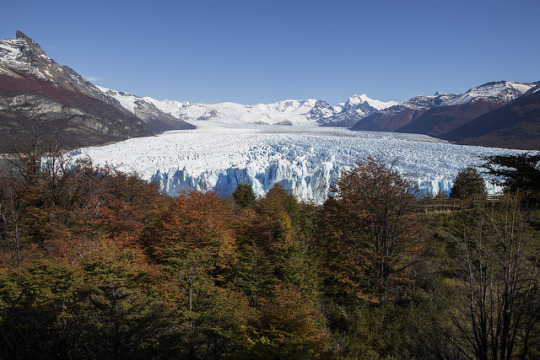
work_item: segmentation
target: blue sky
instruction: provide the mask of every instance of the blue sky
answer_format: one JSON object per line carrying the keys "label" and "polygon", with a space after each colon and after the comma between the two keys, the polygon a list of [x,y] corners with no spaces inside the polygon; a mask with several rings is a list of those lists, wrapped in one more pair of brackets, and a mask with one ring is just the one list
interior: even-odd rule
{"label": "blue sky", "polygon": [[459,93],[486,82],[500,80],[530,82],[540,80],[540,0],[396,1],[241,0],[143,1],[99,0],[43,1],[4,1],[0,8],[0,35],[2,39],[14,37],[16,30],[21,30],[41,45],[47,54],[61,64],[70,66],[99,85],[153,98],[210,103],[229,101],[248,104],[272,102],[285,99],[319,98],[334,104],[344,101],[354,93],[365,93],[374,99],[402,101],[417,95],[430,95],[437,91]]}

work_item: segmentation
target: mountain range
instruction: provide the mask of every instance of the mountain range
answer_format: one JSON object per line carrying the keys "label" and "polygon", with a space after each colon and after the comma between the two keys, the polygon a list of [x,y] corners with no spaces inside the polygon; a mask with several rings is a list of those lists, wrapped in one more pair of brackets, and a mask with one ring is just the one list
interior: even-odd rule
{"label": "mountain range", "polygon": [[[169,130],[189,130],[206,121],[237,124],[288,125],[310,127],[331,126],[348,127],[352,130],[400,132],[423,134],[462,144],[540,150],[540,98],[539,83],[523,83],[503,81],[491,82],[471,89],[460,95],[438,93],[431,96],[419,96],[403,102],[384,102],[372,99],[365,94],[352,96],[347,101],[333,106],[320,99],[286,100],[270,104],[245,105],[233,103],[205,104],[154,99],[96,86],[69,67],[60,65],[46,55],[39,45],[19,30],[14,38],[0,41],[0,133],[16,141],[32,132],[45,133],[59,139],[67,149],[122,140],[134,137],[148,136]],[[0,151],[9,151],[8,142],[1,142]]]}
{"label": "mountain range", "polygon": [[127,109],[136,115],[140,110],[154,106],[164,112],[175,117],[195,124],[200,121],[212,120],[229,123],[242,124],[313,126],[352,126],[357,120],[381,110],[397,104],[397,102],[384,102],[371,99],[364,94],[352,96],[345,102],[333,107],[324,101],[315,99],[299,100],[285,100],[269,104],[246,105],[228,102],[215,104],[206,104],[165,100],[158,100],[148,97],[141,97],[131,94],[99,87],[103,92],[117,100]]}

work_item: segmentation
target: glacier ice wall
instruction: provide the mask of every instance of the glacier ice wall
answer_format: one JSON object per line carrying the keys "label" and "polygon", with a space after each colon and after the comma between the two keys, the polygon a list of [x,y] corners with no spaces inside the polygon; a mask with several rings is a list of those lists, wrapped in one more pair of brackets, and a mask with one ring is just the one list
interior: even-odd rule
{"label": "glacier ice wall", "polygon": [[[330,186],[339,176],[342,169],[369,155],[381,155],[390,161],[396,159],[396,169],[413,183],[413,187],[421,193],[436,194],[440,191],[448,192],[458,171],[466,166],[481,163],[480,156],[516,152],[504,149],[452,145],[423,135],[367,132],[351,132],[346,129],[309,127],[228,125],[209,122],[196,130],[168,132],[155,137],[137,138],[106,146],[82,149],[79,156],[90,156],[96,165],[110,164],[128,172],[136,172],[146,180],[155,182],[171,196],[183,189],[212,190],[223,196],[229,196],[241,182],[251,184],[260,197],[277,182],[303,200],[321,203],[327,198]],[[488,186],[491,192],[496,192],[496,188]]]}
{"label": "glacier ice wall", "polygon": [[262,196],[276,183],[280,184],[285,189],[293,193],[300,199],[313,201],[321,204],[326,198],[331,185],[339,175],[339,169],[335,168],[332,163],[325,163],[310,172],[304,164],[300,166],[293,164],[286,160],[278,160],[269,164],[268,167],[259,169],[231,167],[220,169],[206,170],[193,176],[187,168],[170,168],[164,171],[158,170],[151,176],[150,181],[158,184],[161,189],[172,195],[183,189],[193,189],[200,190],[211,189],[224,197],[231,195],[239,184],[250,184],[258,196]]}

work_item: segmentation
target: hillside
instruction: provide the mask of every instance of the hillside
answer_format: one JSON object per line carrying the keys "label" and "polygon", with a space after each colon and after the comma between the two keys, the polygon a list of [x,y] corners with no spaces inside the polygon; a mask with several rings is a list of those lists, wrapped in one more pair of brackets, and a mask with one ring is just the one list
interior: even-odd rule
{"label": "hillside", "polygon": [[457,142],[461,144],[504,147],[509,148],[533,150],[540,150],[540,91],[537,90],[520,98],[515,101],[489,113],[483,115],[447,133],[441,135],[441,138]]}

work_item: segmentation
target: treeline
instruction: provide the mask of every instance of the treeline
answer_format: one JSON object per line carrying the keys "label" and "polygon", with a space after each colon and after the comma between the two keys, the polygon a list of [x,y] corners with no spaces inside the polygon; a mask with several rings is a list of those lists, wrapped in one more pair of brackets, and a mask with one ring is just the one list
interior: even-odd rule
{"label": "treeline", "polygon": [[508,197],[506,204],[447,214],[414,214],[415,201],[405,180],[381,158],[369,158],[344,173],[333,188],[333,196],[322,206],[300,203],[277,184],[262,198],[256,199],[249,185],[240,185],[232,198],[222,199],[212,192],[186,191],[173,198],[164,195],[153,185],[114,169],[94,167],[90,161],[72,161],[53,149],[47,152],[49,161],[41,163],[42,153],[29,151],[20,154],[0,178],[0,359],[481,359],[540,358],[540,302],[539,285],[540,225],[537,208],[524,208]]}

